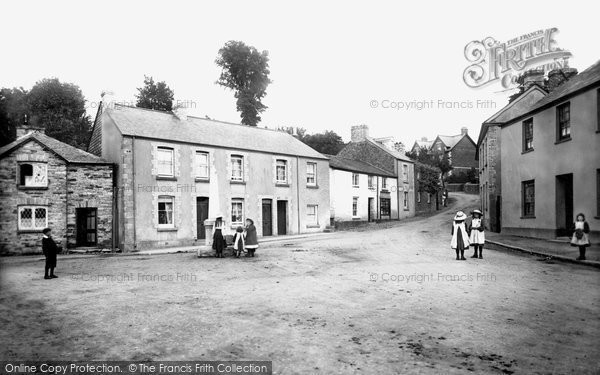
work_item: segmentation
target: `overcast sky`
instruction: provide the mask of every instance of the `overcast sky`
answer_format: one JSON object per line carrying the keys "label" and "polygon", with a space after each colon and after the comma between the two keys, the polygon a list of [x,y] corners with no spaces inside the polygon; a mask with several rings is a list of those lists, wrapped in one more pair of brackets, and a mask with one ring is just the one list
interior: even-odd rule
{"label": "overcast sky", "polygon": [[[512,1],[492,2],[485,6],[482,1],[462,2],[335,2],[315,1],[279,2],[241,1],[227,2],[171,1],[167,2],[135,1],[2,1],[0,17],[4,31],[0,64],[0,87],[22,86],[28,90],[39,79],[53,77],[80,85],[92,113],[103,89],[113,91],[117,100],[132,101],[146,74],[165,81],[175,92],[175,99],[192,104],[191,114],[234,122],[240,122],[232,92],[214,84],[220,73],[214,62],[218,51],[228,40],[239,40],[269,52],[272,84],[268,88],[264,102],[269,108],[264,112],[261,126],[301,126],[313,133],[331,129],[348,141],[352,124],[369,124],[373,137],[394,136],[409,146],[418,138],[458,134],[464,125],[475,138],[482,121],[502,107],[510,93],[497,84],[478,89],[467,88],[461,76],[468,64],[464,56],[465,44],[491,36],[502,42],[536,30],[557,27],[560,31],[555,38],[559,46],[574,53],[569,65],[582,71],[600,58],[600,43],[596,41],[597,14],[588,10],[589,2],[571,0],[538,2]],[[384,101],[435,101],[433,108],[402,110],[381,108]],[[476,100],[491,101],[488,108],[456,109],[438,108],[440,102],[470,102],[476,104]],[[371,108],[373,99],[381,104],[376,108]]]}

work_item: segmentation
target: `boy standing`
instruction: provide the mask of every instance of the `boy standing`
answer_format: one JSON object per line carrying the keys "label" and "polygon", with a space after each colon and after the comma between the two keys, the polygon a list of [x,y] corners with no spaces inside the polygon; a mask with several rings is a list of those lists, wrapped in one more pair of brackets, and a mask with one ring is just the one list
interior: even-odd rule
{"label": "boy standing", "polygon": [[48,279],[57,278],[58,276],[54,275],[54,268],[56,267],[58,248],[51,236],[51,228],[46,228],[41,232],[43,233],[42,244],[42,249],[46,259],[45,268],[45,274],[44,279]]}

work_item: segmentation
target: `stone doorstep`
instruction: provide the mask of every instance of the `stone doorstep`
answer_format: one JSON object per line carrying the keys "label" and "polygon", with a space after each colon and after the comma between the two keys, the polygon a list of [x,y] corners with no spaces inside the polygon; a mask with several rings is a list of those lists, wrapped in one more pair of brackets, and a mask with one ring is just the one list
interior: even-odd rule
{"label": "stone doorstep", "polygon": [[543,252],[525,249],[517,246],[505,244],[500,242],[488,240],[486,238],[486,243],[498,246],[509,250],[521,252],[542,257],[549,259],[553,259],[565,262],[589,266],[597,268],[600,268],[600,261],[587,260],[583,261],[577,260],[575,258],[552,254],[544,253]]}

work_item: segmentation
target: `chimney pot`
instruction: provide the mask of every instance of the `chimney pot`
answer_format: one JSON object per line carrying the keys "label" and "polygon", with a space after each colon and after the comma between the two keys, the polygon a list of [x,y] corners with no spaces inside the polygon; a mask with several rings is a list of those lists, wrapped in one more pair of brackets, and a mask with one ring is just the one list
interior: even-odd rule
{"label": "chimney pot", "polygon": [[461,135],[467,135],[468,133],[468,128],[466,127],[462,127],[461,130]]}
{"label": "chimney pot", "polygon": [[369,136],[369,129],[368,125],[363,124],[361,125],[356,125],[351,127],[351,142],[361,142],[366,140]]}

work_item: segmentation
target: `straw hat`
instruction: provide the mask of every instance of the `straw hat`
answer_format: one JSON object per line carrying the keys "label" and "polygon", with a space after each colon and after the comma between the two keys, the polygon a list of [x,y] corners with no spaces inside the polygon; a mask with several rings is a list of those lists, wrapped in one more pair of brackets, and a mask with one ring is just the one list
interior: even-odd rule
{"label": "straw hat", "polygon": [[478,215],[483,216],[483,214],[480,210],[476,209],[472,211],[472,214],[480,214]]}
{"label": "straw hat", "polygon": [[456,221],[466,220],[467,217],[464,212],[460,211],[458,211],[455,216],[454,219]]}

